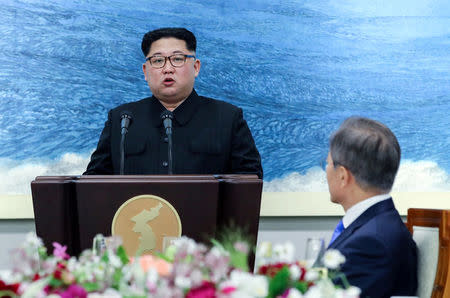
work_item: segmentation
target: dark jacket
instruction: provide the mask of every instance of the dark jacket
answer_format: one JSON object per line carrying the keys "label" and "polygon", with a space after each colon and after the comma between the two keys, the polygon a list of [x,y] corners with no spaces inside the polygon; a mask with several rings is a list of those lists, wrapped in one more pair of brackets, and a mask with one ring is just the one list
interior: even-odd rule
{"label": "dark jacket", "polygon": [[341,270],[346,276],[351,285],[359,287],[362,291],[361,298],[369,297],[378,298],[396,296],[415,296],[417,287],[417,256],[416,245],[411,235],[394,206],[392,199],[387,199],[372,206],[351,223],[329,247],[338,250],[347,258]]}
{"label": "dark jacket", "polygon": [[[173,115],[173,170],[173,174],[257,174],[261,179],[263,174],[261,164],[260,156],[246,122],[243,118],[242,109],[228,103],[200,96],[193,90],[190,96],[174,110]],[[125,153],[124,174],[168,174],[168,143],[160,115],[166,109],[154,96],[135,102],[124,104],[109,111],[108,118],[99,140],[97,148],[91,156],[91,160],[84,174],[119,174],[120,168],[121,112],[126,111],[132,112],[133,117],[125,141]]]}

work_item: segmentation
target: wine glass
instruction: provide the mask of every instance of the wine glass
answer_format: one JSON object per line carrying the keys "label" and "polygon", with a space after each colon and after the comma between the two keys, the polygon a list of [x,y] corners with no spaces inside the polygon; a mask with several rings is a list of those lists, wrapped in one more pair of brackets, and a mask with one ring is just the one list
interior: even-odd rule
{"label": "wine glass", "polygon": [[323,254],[325,249],[325,243],[324,238],[320,237],[313,237],[307,239],[305,253],[305,261],[307,265],[307,267],[312,268],[310,267],[316,266]]}

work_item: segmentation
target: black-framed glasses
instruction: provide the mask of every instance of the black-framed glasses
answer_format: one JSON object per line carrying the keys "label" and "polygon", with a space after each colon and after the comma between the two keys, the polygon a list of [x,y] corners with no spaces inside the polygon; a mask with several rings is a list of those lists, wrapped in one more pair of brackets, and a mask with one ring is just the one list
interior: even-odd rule
{"label": "black-framed glasses", "polygon": [[[320,166],[322,170],[326,172],[326,168],[328,164],[327,158],[323,158],[320,162]],[[332,166],[336,168],[338,165],[339,167],[339,165],[344,167],[347,168],[345,165],[337,161],[335,161],[333,160],[331,164]]]}
{"label": "black-framed glasses", "polygon": [[197,58],[193,55],[177,54],[173,54],[175,55],[167,56],[156,55],[146,58],[146,61],[149,61],[151,66],[154,68],[162,68],[166,65],[167,59],[168,59],[173,67],[182,67],[185,63],[187,58],[192,58],[196,59]]}

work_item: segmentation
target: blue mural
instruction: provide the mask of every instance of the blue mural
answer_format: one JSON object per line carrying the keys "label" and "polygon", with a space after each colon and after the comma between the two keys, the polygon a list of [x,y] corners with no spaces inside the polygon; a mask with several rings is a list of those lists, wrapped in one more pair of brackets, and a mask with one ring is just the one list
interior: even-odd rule
{"label": "blue mural", "polygon": [[318,167],[322,159],[326,157],[329,135],[349,115],[361,115],[378,120],[388,125],[398,137],[403,151],[403,160],[397,183],[400,190],[450,190],[450,4],[447,0],[425,1],[416,0],[282,1],[280,5],[267,0],[229,1],[135,1],[115,0],[63,1],[34,0],[18,1],[0,0],[0,180],[0,194],[29,193],[29,182],[38,175],[82,174],[97,142],[109,109],[123,103],[150,96],[141,68],[144,58],[139,47],[144,32],[160,27],[185,27],[194,32],[198,40],[197,56],[203,63],[195,88],[199,94],[227,101],[242,107],[262,157],[267,190],[326,190],[323,171]]}

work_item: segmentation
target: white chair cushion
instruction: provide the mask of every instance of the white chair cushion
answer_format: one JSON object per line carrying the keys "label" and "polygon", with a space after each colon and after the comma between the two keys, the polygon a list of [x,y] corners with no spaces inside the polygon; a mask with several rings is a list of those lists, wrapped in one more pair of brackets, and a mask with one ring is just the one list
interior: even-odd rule
{"label": "white chair cushion", "polygon": [[421,298],[427,298],[431,297],[432,291],[437,269],[439,252],[439,228],[429,227],[413,226],[413,238],[416,243],[418,250],[418,285],[417,296]]}

